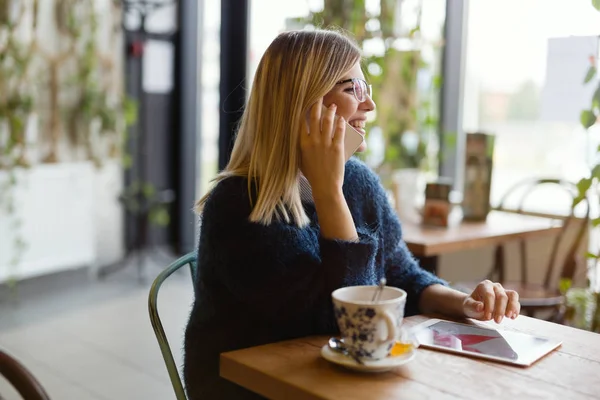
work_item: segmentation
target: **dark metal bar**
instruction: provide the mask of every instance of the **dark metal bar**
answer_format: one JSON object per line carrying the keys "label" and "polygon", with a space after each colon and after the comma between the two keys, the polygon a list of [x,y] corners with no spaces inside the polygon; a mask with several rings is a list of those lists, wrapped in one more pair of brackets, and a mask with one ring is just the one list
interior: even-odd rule
{"label": "dark metal bar", "polygon": [[202,20],[198,15],[203,6],[203,0],[180,0],[178,10],[179,32],[176,45],[177,50],[176,59],[176,95],[178,128],[174,162],[175,184],[177,195],[173,225],[175,242],[178,253],[187,253],[195,248],[195,217],[192,210],[195,200],[200,165],[197,161],[200,142],[200,126],[198,118],[201,108],[198,84],[198,61],[200,52],[198,34]]}
{"label": "dark metal bar", "polygon": [[246,96],[246,83],[248,40],[249,0],[221,0],[221,20],[220,85],[220,117],[219,140],[219,170],[224,169],[229,160],[235,137],[236,128],[243,112]]}

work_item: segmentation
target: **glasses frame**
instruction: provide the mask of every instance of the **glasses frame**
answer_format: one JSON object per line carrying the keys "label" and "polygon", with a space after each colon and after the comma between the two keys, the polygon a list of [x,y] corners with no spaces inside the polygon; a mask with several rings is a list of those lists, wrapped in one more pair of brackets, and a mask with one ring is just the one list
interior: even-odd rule
{"label": "glasses frame", "polygon": [[[367,83],[364,79],[358,78],[350,78],[338,82],[336,83],[337,85],[346,83],[351,82],[353,82],[353,92],[356,99],[361,103],[367,100],[367,96],[372,99],[372,85]],[[366,88],[366,91],[364,99],[360,99],[357,94],[356,90],[355,81],[358,81],[363,82]]]}

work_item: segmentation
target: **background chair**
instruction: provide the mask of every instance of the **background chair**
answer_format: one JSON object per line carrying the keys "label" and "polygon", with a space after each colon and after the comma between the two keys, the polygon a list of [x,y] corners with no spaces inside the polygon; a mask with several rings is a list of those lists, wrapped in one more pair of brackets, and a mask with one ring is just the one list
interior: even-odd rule
{"label": "background chair", "polygon": [[192,282],[195,282],[197,273],[196,256],[194,251],[183,256],[171,264],[157,276],[152,285],[149,294],[148,304],[150,319],[169,375],[177,400],[187,400],[186,396],[179,373],[179,371],[175,362],[161,321],[159,316],[157,304],[159,290],[164,281],[171,275],[184,266],[189,265],[192,278]]}
{"label": "background chair", "polygon": [[[549,319],[560,322],[560,307],[563,302],[563,296],[560,291],[558,283],[555,279],[555,265],[557,261],[559,250],[566,248],[566,256],[562,261],[558,280],[567,279],[573,282],[578,266],[585,263],[584,258],[585,251],[581,251],[581,245],[588,227],[590,210],[587,197],[580,203],[584,210],[584,218],[575,217],[573,207],[570,208],[567,216],[557,217],[563,220],[562,228],[553,241],[543,283],[537,284],[530,282],[528,278],[528,268],[527,245],[526,240],[521,240],[519,244],[520,254],[520,281],[506,281],[505,247],[501,245],[496,248],[493,268],[485,278],[498,281],[507,289],[511,289],[519,292],[522,312],[527,315],[533,317],[537,311],[548,310],[552,312]],[[577,184],[559,179],[539,179],[535,178],[522,181],[510,188],[502,198],[495,210],[525,214],[532,214],[523,210],[525,202],[533,192],[542,187],[554,187],[560,189],[568,194],[573,201],[578,195]],[[470,294],[478,282],[457,282],[454,287]],[[515,207],[508,207],[507,203],[511,200],[518,200]],[[575,225],[574,239],[570,238],[569,230]]]}
{"label": "background chair", "polygon": [[[0,373],[17,391],[25,400],[51,400],[47,393],[39,382],[28,369],[12,356],[0,349]],[[1,394],[0,393],[0,398],[3,398]]]}

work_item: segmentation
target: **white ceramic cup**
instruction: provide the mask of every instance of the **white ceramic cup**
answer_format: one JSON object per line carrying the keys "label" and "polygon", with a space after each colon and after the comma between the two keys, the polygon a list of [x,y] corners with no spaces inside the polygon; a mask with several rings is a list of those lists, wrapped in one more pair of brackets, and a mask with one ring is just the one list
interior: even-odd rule
{"label": "white ceramic cup", "polygon": [[379,360],[388,356],[397,339],[400,338],[406,300],[407,295],[405,291],[394,287],[385,286],[376,304],[371,301],[378,286],[352,286],[338,289],[332,292],[335,316],[344,343],[355,356],[362,360]]}

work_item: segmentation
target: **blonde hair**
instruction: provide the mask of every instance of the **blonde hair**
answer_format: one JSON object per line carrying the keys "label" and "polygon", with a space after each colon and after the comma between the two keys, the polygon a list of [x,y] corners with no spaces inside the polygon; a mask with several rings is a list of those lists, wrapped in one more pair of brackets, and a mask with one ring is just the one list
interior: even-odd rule
{"label": "blonde hair", "polygon": [[[239,176],[248,178],[248,189],[252,210],[249,217],[250,221],[268,225],[274,221],[284,221],[302,227],[308,224],[309,220],[302,206],[298,182],[300,164],[299,135],[309,109],[320,98],[327,94],[335,85],[361,58],[359,47],[342,33],[330,30],[315,30],[311,31],[289,31],[281,34],[270,44],[258,65],[248,102],[241,119],[231,157],[227,167],[214,179],[215,185],[229,177]],[[197,211],[201,212],[212,191],[209,191],[197,204]],[[255,204],[252,197],[253,187],[258,190]]]}

